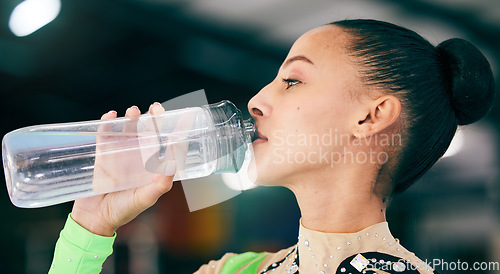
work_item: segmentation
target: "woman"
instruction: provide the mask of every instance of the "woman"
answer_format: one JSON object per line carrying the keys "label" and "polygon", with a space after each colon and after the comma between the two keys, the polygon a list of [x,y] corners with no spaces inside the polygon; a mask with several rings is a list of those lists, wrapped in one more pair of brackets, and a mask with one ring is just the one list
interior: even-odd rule
{"label": "woman", "polygon": [[[403,247],[390,233],[384,215],[391,195],[404,191],[442,156],[450,144],[458,125],[465,125],[477,121],[489,111],[494,97],[492,72],[486,59],[472,44],[460,39],[447,40],[435,47],[414,32],[388,23],[372,20],[347,20],[332,23],[307,32],[294,43],[276,78],[249,101],[248,108],[256,123],[260,137],[254,142],[256,181],[263,185],[287,186],[296,196],[302,215],[297,245],[272,253],[227,254],[217,261],[212,261],[200,268],[199,273],[324,273],[433,273],[432,269]],[[52,273],[99,272],[101,264],[110,253],[116,229],[155,203],[160,196],[171,188],[175,167],[171,166],[166,175],[155,177],[151,183],[141,188],[77,200],[59,240],[51,269]],[[124,116],[133,118],[141,114],[137,107],[130,107]],[[164,111],[158,103],[149,108],[153,114]],[[116,112],[108,112],[102,119],[116,119]],[[100,163],[105,167],[113,163]]]}

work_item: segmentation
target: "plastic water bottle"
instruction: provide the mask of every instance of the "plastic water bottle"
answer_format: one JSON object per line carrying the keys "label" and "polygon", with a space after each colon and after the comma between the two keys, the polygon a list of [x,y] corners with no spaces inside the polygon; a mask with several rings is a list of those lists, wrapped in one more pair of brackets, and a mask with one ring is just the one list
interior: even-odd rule
{"label": "plastic water bottle", "polygon": [[256,132],[253,120],[242,121],[241,113],[229,100],[205,106],[168,111],[158,115],[144,114],[135,119],[123,118],[70,123],[31,126],[12,131],[5,135],[2,142],[2,155],[8,193],[13,204],[18,207],[29,208],[48,206],[80,198],[138,187],[149,183],[155,174],[162,174],[170,161],[175,161],[177,170],[174,180],[197,178],[216,173],[239,171],[245,158],[245,154]]}

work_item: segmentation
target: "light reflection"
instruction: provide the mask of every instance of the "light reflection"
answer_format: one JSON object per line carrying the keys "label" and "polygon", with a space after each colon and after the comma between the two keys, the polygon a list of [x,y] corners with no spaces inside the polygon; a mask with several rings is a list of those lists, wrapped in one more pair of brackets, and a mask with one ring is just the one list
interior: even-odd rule
{"label": "light reflection", "polygon": [[449,147],[446,152],[443,156],[442,158],[448,157],[452,156],[456,154],[463,148],[464,142],[464,133],[463,131],[459,129],[456,133]]}
{"label": "light reflection", "polygon": [[249,148],[246,153],[245,160],[242,165],[241,170],[236,173],[221,173],[221,177],[223,181],[230,189],[237,190],[241,191],[251,189],[257,187],[257,186],[250,178],[248,174],[248,170],[250,166],[250,164],[255,162],[251,162],[253,152],[253,148]]}
{"label": "light reflection", "polygon": [[9,21],[9,27],[13,34],[19,37],[27,36],[54,20],[60,12],[61,4],[60,0],[25,0],[15,7],[11,14]]}

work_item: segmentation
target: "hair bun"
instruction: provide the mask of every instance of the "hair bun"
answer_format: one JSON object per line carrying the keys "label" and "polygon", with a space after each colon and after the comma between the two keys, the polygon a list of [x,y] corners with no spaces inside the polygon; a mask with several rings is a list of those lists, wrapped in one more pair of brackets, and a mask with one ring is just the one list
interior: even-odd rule
{"label": "hair bun", "polygon": [[476,47],[466,40],[455,38],[444,41],[436,47],[448,72],[451,81],[452,103],[459,126],[472,123],[478,120],[488,113],[492,106],[495,95],[494,90],[494,80],[490,65],[486,58]]}

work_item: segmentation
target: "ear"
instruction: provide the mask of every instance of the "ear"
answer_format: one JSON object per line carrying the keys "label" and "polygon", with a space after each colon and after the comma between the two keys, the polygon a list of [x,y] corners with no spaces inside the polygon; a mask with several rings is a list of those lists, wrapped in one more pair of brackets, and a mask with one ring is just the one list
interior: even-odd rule
{"label": "ear", "polygon": [[364,138],[379,133],[392,125],[399,117],[401,110],[401,104],[399,99],[392,95],[385,95],[367,103],[364,114],[361,111],[358,123],[355,128],[354,136],[358,138]]}

